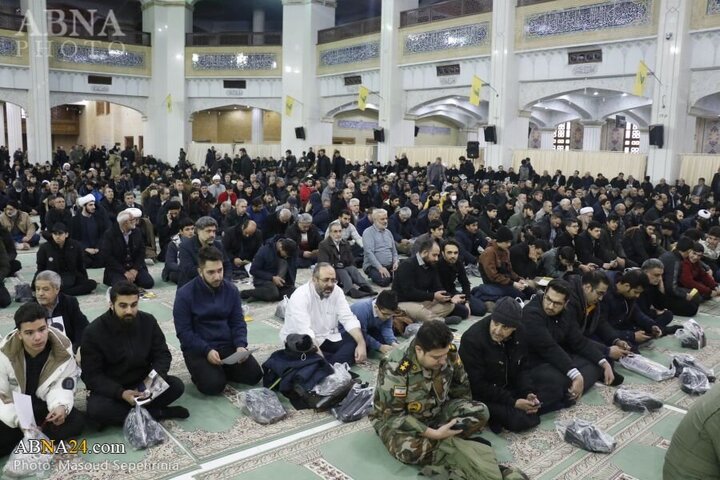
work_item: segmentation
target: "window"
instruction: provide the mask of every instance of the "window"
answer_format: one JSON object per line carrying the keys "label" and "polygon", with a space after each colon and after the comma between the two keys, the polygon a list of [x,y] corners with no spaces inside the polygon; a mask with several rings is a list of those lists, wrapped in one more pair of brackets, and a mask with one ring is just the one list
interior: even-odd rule
{"label": "window", "polygon": [[554,149],[559,150],[570,150],[571,130],[571,122],[566,122],[558,125],[555,132],[554,139]]}
{"label": "window", "polygon": [[640,141],[640,132],[638,128],[635,124],[626,123],[624,135],[623,150],[626,153],[639,153]]}

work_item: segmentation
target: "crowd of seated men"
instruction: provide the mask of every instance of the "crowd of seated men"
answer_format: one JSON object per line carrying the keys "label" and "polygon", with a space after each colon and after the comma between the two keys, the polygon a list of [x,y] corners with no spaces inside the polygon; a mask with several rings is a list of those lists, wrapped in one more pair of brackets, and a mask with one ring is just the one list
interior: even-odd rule
{"label": "crowd of seated men", "polygon": [[[386,354],[399,346],[397,337],[408,324],[441,319],[451,326],[472,316],[486,316],[463,334],[460,352],[474,399],[489,406],[491,429],[519,431],[538,425],[538,415],[573,405],[596,381],[615,386],[623,382],[614,362],[638,349],[645,341],[675,332],[674,316],[693,316],[701,303],[720,295],[720,208],[720,172],[708,186],[702,178],[695,187],[616,176],[609,180],[601,175],[536,172],[527,158],[517,171],[479,167],[461,157],[458,167],[446,168],[439,160],[426,166],[411,166],[406,156],[388,164],[348,162],[336,152],[331,160],[323,150],[277,159],[221,156],[211,151],[199,170],[181,155],[175,168],[148,156],[122,157],[119,172],[108,166],[109,154],[73,146],[73,155],[56,153],[52,163],[31,166],[21,154],[1,165],[10,187],[0,189],[0,276],[4,280],[20,269],[17,252],[40,244],[33,286],[37,300],[22,306],[14,316],[16,328],[0,343],[0,456],[9,452],[20,436],[11,391],[20,389],[32,396],[36,419],[52,439],[77,436],[85,424],[120,425],[140,393],[139,384],[153,370],[167,381],[169,389],[149,405],[154,418],[186,418],[191,412],[173,404],[185,391],[182,381],[168,374],[171,355],[155,317],[138,309],[140,293],[156,284],[146,265],[164,261],[161,280],[178,284],[173,317],[185,364],[197,389],[205,395],[219,395],[228,381],[256,385],[263,371],[251,354],[234,366],[221,363],[224,357],[249,349],[241,301],[288,301],[280,341],[292,334],[309,335],[328,362],[364,362],[370,350]],[[103,282],[111,287],[109,311],[88,323],[74,296],[92,293],[96,287],[86,270],[103,268]],[[75,411],[72,399],[79,373],[90,393],[85,414]],[[24,357],[26,382],[21,388],[10,365]],[[313,268],[310,283],[297,285],[297,270]],[[238,290],[233,281],[252,277],[252,288]],[[11,303],[7,288],[1,287],[0,306]],[[548,285],[538,285],[538,277],[551,277]],[[48,361],[56,371],[40,373]],[[469,276],[483,281],[472,289]]]}

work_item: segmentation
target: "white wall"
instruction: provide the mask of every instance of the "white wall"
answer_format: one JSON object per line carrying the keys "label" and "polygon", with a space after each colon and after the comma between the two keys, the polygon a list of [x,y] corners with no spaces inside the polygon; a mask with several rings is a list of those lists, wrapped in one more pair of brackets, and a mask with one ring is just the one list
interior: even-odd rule
{"label": "white wall", "polygon": [[104,145],[110,147],[117,142],[124,146],[124,136],[134,136],[134,144],[138,145],[138,137],[145,134],[141,114],[134,110],[115,104],[110,104],[110,114],[96,116],[96,102],[88,102],[84,112],[80,117],[80,134],[78,138],[78,143],[87,146],[95,144],[99,146]]}

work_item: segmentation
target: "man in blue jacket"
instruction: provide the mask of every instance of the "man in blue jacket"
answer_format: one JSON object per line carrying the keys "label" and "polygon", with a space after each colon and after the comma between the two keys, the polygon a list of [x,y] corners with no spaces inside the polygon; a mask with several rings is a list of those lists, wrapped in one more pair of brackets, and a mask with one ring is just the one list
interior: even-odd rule
{"label": "man in blue jacket", "polygon": [[221,240],[216,239],[218,226],[217,221],[211,217],[207,216],[202,216],[195,223],[195,236],[183,239],[180,244],[178,251],[178,262],[180,266],[178,274],[178,289],[199,275],[198,274],[198,253],[201,247],[206,246],[213,246],[219,250],[223,256],[223,260],[225,276],[228,280],[232,280],[232,264],[229,257],[226,254]]}
{"label": "man in blue jacket", "polygon": [[253,278],[254,289],[241,291],[242,299],[252,298],[264,301],[279,301],[285,296],[291,296],[295,289],[295,282],[297,269],[296,258],[297,245],[294,240],[277,235],[268,240],[258,251],[252,262],[250,273]]}
{"label": "man in blue jacket", "polygon": [[389,353],[393,348],[398,346],[399,344],[393,332],[392,318],[398,307],[397,294],[391,290],[385,290],[380,292],[375,299],[366,299],[353,303],[349,308],[361,323],[361,330],[369,350],[379,351],[383,354]]}
{"label": "man in blue jacket", "polygon": [[174,323],[185,361],[193,382],[201,393],[208,395],[217,395],[222,393],[228,380],[244,384],[255,385],[262,377],[262,370],[252,354],[232,364],[224,364],[222,360],[238,352],[247,354],[247,326],[244,318],[240,297],[234,284],[224,278],[223,254],[214,246],[202,246],[198,254],[198,271],[199,275],[178,290],[173,309]]}

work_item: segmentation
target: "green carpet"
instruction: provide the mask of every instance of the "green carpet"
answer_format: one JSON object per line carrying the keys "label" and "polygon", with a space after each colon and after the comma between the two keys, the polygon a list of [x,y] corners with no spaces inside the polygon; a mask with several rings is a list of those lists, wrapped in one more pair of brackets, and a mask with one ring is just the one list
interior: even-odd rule
{"label": "green carpet", "polygon": [[[141,300],[141,310],[154,314],[164,331],[173,356],[171,372],[186,382],[186,393],[177,403],[186,407],[192,412],[188,420],[161,422],[171,438],[166,444],[143,451],[135,451],[128,445],[126,454],[71,457],[63,458],[75,464],[92,463],[98,470],[79,473],[56,472],[52,478],[106,479],[121,475],[131,479],[161,479],[178,477],[205,479],[354,479],[417,478],[418,470],[391,459],[366,420],[342,425],[329,414],[294,410],[287,401],[288,418],[274,425],[264,426],[256,424],[243,413],[240,393],[249,387],[230,384],[220,396],[211,398],[200,394],[191,383],[183,362],[172,322],[172,307],[176,287],[160,280],[161,264],[149,270],[156,281],[157,298]],[[612,405],[613,388],[597,385],[573,408],[544,416],[539,427],[522,434],[484,434],[494,445],[499,462],[520,466],[532,479],[574,479],[655,480],[661,478],[663,458],[673,432],[684,414],[667,408],[651,414],[627,413]],[[709,338],[709,346],[699,351],[680,350],[679,340],[671,337],[656,340],[641,353],[667,365],[673,352],[691,353],[705,365],[720,369],[720,301],[703,306],[696,319],[704,326]],[[610,455],[592,454],[575,448],[564,442],[555,431],[553,422],[559,418],[581,418],[592,421],[616,438],[619,447]],[[250,345],[260,347],[256,355],[261,363],[280,346],[278,336],[282,323],[273,317],[275,304],[252,303],[244,307],[252,320],[248,324]],[[677,379],[656,383],[621,368],[628,385],[654,394],[669,405],[686,411],[697,398],[681,393]],[[106,286],[100,286],[95,294],[79,298],[83,312],[92,320],[107,309]],[[100,432],[90,429],[86,433],[87,442],[124,442],[122,430],[109,428]],[[35,268],[35,254],[31,252],[18,255],[24,267],[18,280],[11,279],[6,282],[9,289],[18,281],[30,281]],[[353,368],[364,380],[375,381],[379,356],[373,355],[367,364]],[[18,303],[0,312],[0,332],[5,333],[13,328],[12,316]],[[86,392],[81,388],[76,397],[77,407],[84,409]],[[297,284],[310,280],[310,271],[300,270]],[[458,337],[477,319],[471,319],[458,326]],[[91,277],[101,282],[102,270],[90,270]]]}

